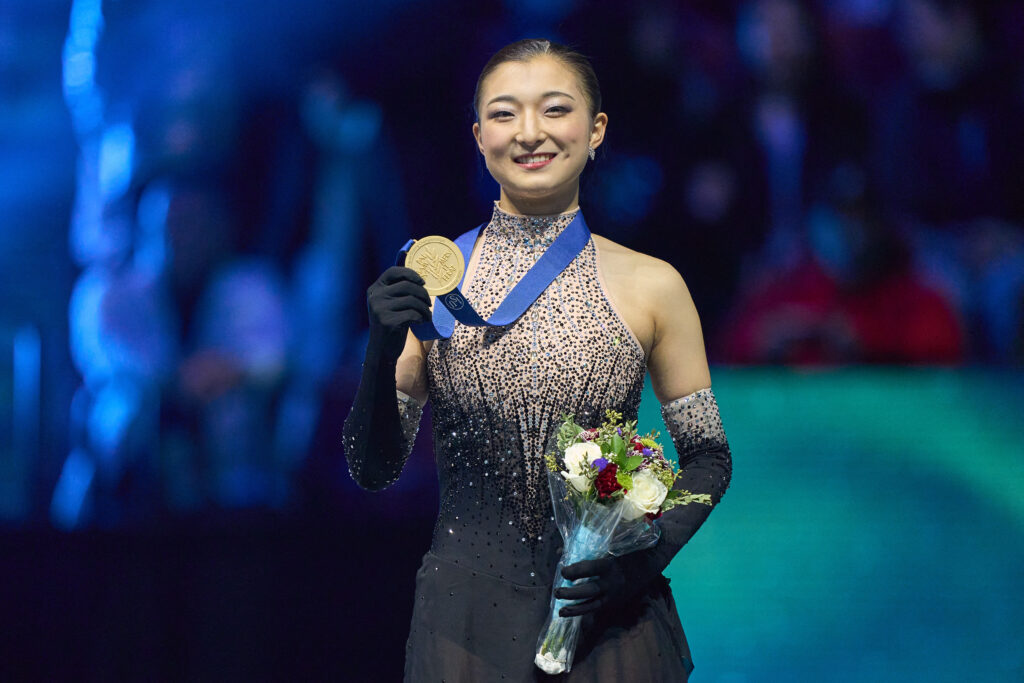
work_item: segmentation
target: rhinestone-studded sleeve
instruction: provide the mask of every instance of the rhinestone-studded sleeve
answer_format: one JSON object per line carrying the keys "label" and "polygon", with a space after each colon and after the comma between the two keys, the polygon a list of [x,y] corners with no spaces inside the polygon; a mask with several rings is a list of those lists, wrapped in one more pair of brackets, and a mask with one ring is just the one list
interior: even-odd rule
{"label": "rhinestone-studded sleeve", "polygon": [[[421,422],[422,408],[418,401],[398,390],[396,396],[399,420],[399,429],[392,439],[384,434],[375,434],[365,426],[370,421],[360,419],[355,410],[346,419],[343,431],[343,443],[350,476],[362,488],[373,491],[384,489],[397,481],[411,452]],[[367,458],[381,458],[380,462],[374,463],[374,469],[380,472],[379,476],[367,477]]]}
{"label": "rhinestone-studded sleeve", "polygon": [[731,454],[722,423],[717,402],[711,388],[705,388],[683,397],[661,405],[661,413],[676,448],[682,473],[676,486],[695,492],[710,494],[715,504],[721,499],[730,482],[732,465]]}
{"label": "rhinestone-studded sleeve", "polygon": [[721,499],[730,483],[732,470],[731,452],[724,431],[717,402],[711,388],[705,388],[661,405],[661,414],[678,453],[680,472],[673,488],[709,494],[713,505],[694,504],[674,507],[661,517],[662,539],[654,549],[659,570],[666,568],[674,556],[697,531]]}
{"label": "rhinestone-studded sleeve", "polygon": [[418,432],[423,412],[422,407],[415,399],[400,391],[396,391],[400,422],[400,428],[406,459],[411,451]]}

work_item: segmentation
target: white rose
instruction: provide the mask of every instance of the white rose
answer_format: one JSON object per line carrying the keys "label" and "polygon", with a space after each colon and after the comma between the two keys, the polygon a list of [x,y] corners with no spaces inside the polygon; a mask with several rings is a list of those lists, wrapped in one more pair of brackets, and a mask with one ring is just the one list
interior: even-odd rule
{"label": "white rose", "polygon": [[623,518],[629,520],[636,519],[647,513],[657,513],[666,497],[669,489],[649,471],[644,470],[632,473],[633,487],[624,495],[623,508]]}
{"label": "white rose", "polygon": [[601,450],[597,444],[591,442],[575,443],[566,449],[564,458],[569,475],[582,475],[589,466],[596,460],[602,457]]}
{"label": "white rose", "polygon": [[601,457],[600,447],[596,444],[587,442],[570,445],[565,451],[564,457],[567,470],[560,473],[579,493],[585,493],[591,489],[592,483],[584,473],[595,460]]}
{"label": "white rose", "polygon": [[584,475],[573,475],[563,471],[561,474],[572,486],[574,488],[581,493],[586,493],[591,488],[592,484],[590,480]]}
{"label": "white rose", "polygon": [[567,658],[566,648],[562,648],[557,657],[548,652],[542,653],[538,652],[535,657],[535,664],[548,674],[559,674],[565,671],[566,667],[565,665]]}

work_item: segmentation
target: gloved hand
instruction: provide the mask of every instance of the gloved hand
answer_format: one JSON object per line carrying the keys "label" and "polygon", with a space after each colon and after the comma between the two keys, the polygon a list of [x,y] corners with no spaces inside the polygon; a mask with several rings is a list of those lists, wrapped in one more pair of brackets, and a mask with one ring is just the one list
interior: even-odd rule
{"label": "gloved hand", "polygon": [[400,411],[396,394],[396,362],[404,348],[410,323],[430,319],[430,300],[420,276],[413,270],[398,265],[387,269],[366,291],[370,328],[368,345],[360,383],[342,430],[342,440],[351,477],[362,488],[372,491],[382,490],[397,480],[411,451],[421,412],[418,407]]}
{"label": "gloved hand", "polygon": [[397,361],[404,347],[409,326],[414,323],[418,323],[431,319],[430,298],[424,287],[424,281],[414,270],[401,266],[391,266],[367,289],[367,302],[369,317],[369,338],[368,353],[379,353],[382,359],[391,362]]}
{"label": "gloved hand", "polygon": [[646,551],[638,551],[621,556],[609,556],[594,560],[587,560],[565,566],[561,571],[564,578],[571,580],[594,577],[588,581],[579,585],[559,588],[554,591],[555,598],[567,600],[585,600],[580,603],[561,608],[559,616],[572,617],[600,611],[613,610],[633,604],[635,598],[644,592],[652,581],[660,575],[660,571],[656,571]]}

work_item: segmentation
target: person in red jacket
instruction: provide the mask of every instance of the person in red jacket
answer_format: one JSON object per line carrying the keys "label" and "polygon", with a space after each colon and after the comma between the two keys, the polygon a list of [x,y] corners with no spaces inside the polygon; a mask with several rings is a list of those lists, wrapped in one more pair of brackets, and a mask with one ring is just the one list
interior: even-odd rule
{"label": "person in red jacket", "polygon": [[912,269],[908,249],[901,238],[879,221],[868,208],[871,204],[862,196],[857,200],[817,206],[808,213],[804,255],[793,268],[752,278],[726,326],[723,343],[724,361],[739,363],[776,363],[817,364],[854,362],[914,364],[950,364],[964,359],[964,333],[959,314],[942,295],[926,286]]}

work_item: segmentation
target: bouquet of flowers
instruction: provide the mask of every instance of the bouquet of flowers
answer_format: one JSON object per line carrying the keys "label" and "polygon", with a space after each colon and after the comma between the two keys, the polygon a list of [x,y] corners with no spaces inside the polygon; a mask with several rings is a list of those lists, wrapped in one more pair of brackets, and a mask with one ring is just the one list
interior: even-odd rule
{"label": "bouquet of flowers", "polygon": [[[671,507],[693,503],[712,504],[709,494],[694,494],[672,488],[678,472],[664,456],[655,431],[642,436],[636,433],[636,421],[622,422],[622,414],[608,409],[605,422],[598,427],[586,429],[575,423],[572,415],[566,416],[552,439],[555,452],[545,455],[556,522],[566,546],[557,567],[553,590],[588,580],[569,581],[561,575],[562,567],[584,560],[601,558],[608,553],[619,556],[656,545],[661,529],[655,521]],[[572,601],[558,599],[552,594],[550,613],[538,638],[535,664],[550,675],[569,671],[579,637],[581,616],[561,617],[558,612]]]}

